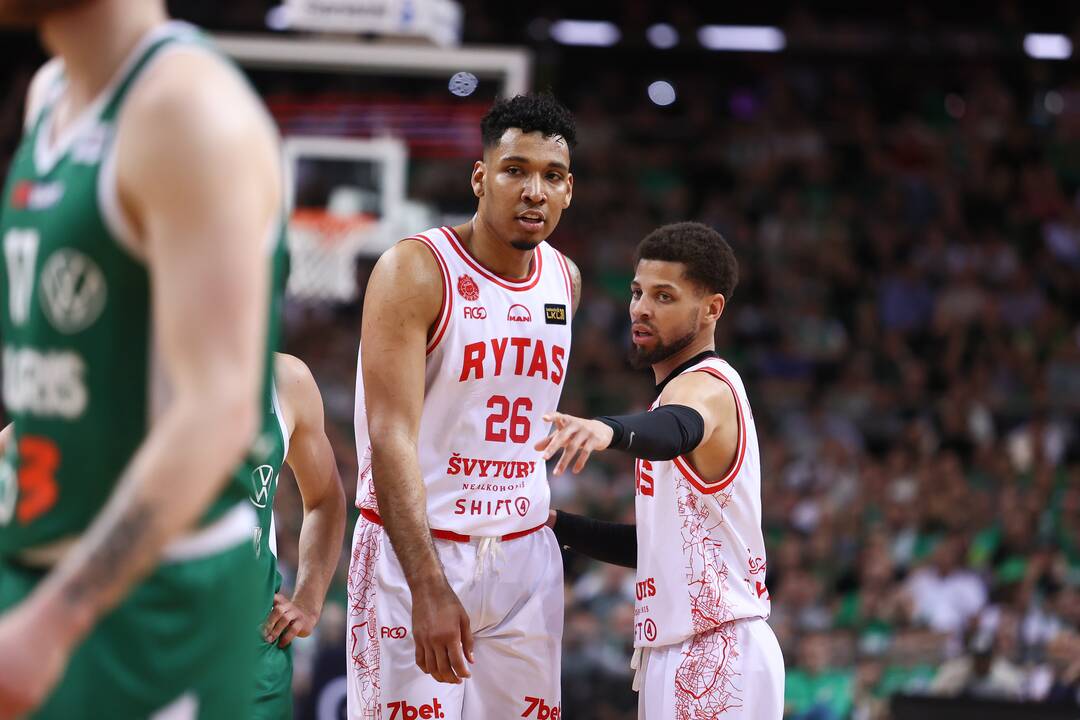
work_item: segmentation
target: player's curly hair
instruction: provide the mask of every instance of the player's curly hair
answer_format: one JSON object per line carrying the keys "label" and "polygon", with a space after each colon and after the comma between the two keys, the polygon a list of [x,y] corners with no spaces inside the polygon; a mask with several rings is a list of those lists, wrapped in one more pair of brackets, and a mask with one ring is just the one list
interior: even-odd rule
{"label": "player's curly hair", "polygon": [[546,137],[562,137],[571,149],[576,146],[576,126],[572,114],[549,92],[539,92],[498,100],[490,109],[481,120],[481,134],[484,147],[488,148],[496,146],[508,128],[518,128],[524,133],[539,131]]}
{"label": "player's curly hair", "polygon": [[721,293],[729,302],[737,284],[739,272],[738,262],[731,247],[719,232],[708,226],[697,222],[680,222],[659,227],[646,236],[638,246],[635,255],[635,265],[641,260],[654,260],[683,263],[685,270],[685,276],[710,293]]}

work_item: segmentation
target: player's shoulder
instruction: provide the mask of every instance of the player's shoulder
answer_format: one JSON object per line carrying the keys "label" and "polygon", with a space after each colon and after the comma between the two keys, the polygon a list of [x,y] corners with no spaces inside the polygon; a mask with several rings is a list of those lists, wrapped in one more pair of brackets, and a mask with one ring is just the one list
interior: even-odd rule
{"label": "player's shoulder", "polygon": [[286,407],[286,411],[294,418],[303,417],[308,409],[321,411],[321,395],[311,370],[301,359],[289,354],[278,352],[274,354],[274,382],[279,398]]}
{"label": "player's shoulder", "polygon": [[47,103],[52,95],[58,88],[63,69],[63,64],[60,58],[56,57],[46,62],[34,73],[27,90],[24,118],[24,124],[27,129],[32,126],[41,110]]}
{"label": "player's shoulder", "polygon": [[582,277],[580,269],[574,261],[567,255],[560,253],[565,261],[570,278],[571,286],[571,293],[575,313],[581,300],[582,290]]}
{"label": "player's shoulder", "polygon": [[274,352],[274,371],[275,383],[279,386],[301,384],[312,377],[309,367],[299,358],[293,355],[281,352]]}
{"label": "player's shoulder", "polygon": [[735,402],[734,392],[735,384],[731,381],[738,377],[733,368],[722,361],[706,361],[684,371],[667,383],[660,396],[661,404],[681,403],[696,399],[705,402],[719,402],[725,405]]}
{"label": "player's shoulder", "polygon": [[421,235],[415,235],[401,240],[383,253],[376,265],[376,271],[401,285],[400,289],[411,288],[418,290],[428,289],[441,295],[441,288],[443,281],[443,275],[438,255],[439,251],[429,240],[423,239]]}
{"label": "player's shoulder", "polygon": [[272,125],[260,101],[235,67],[219,54],[207,46],[193,43],[177,43],[152,62],[135,84],[126,99],[121,119],[121,125],[135,124],[183,130],[190,129],[207,139],[241,137],[256,132],[271,132]]}

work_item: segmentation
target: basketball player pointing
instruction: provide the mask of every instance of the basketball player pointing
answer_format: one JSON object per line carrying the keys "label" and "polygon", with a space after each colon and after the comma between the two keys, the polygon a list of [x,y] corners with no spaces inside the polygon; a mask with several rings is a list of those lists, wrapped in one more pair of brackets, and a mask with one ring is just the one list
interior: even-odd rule
{"label": "basketball player pointing", "polygon": [[356,400],[356,433],[361,472],[357,500],[362,514],[355,531],[349,582],[349,717],[353,719],[435,717],[451,720],[523,717],[530,706],[559,715],[562,612],[562,567],[558,546],[546,526],[550,498],[545,466],[534,444],[548,432],[543,410],[558,406],[570,348],[570,322],[580,280],[573,265],[545,241],[570,203],[573,183],[569,168],[575,126],[568,112],[549,95],[521,96],[497,103],[482,121],[483,159],[475,163],[471,180],[479,208],[470,223],[433,229],[397,244],[378,261],[366,292]]}
{"label": "basketball player pointing", "polygon": [[[549,459],[562,449],[555,475],[570,467],[580,472],[591,452],[611,448],[636,456],[637,584],[635,619],[635,689],[639,689],[639,717],[649,720],[694,720],[704,718],[780,720],[783,710],[784,663],[779,646],[766,621],[770,607],[765,582],[765,550],[761,529],[760,462],[754,421],[739,374],[715,353],[715,327],[737,282],[738,267],[731,249],[717,232],[694,222],[659,227],[639,245],[630,306],[633,348],[630,361],[637,367],[652,367],[660,395],[648,412],[625,416],[583,419],[556,413],[550,416],[556,431],[536,445]],[[615,563],[634,565],[633,559],[619,558],[612,541],[622,529],[559,512],[555,526],[560,538],[571,547]]]}
{"label": "basketball player pointing", "polygon": [[256,516],[247,499],[251,472],[265,460],[256,437],[273,419],[259,399],[269,400],[269,364],[284,265],[278,141],[273,124],[240,74],[190,26],[166,22],[164,0],[0,0],[0,22],[35,23],[54,58],[35,76],[28,100],[25,132],[0,199],[0,334],[3,338],[4,402],[14,424],[0,466],[0,719],[32,713],[36,719],[185,718],[232,720],[250,717],[259,586],[251,541]]}

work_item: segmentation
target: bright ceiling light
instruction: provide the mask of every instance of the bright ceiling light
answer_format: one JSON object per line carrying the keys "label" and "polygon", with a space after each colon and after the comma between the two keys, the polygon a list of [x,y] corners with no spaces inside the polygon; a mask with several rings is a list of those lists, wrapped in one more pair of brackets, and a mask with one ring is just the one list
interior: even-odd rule
{"label": "bright ceiling light", "polygon": [[676,98],[676,92],[674,87],[669,81],[659,80],[652,83],[648,86],[648,96],[653,103],[659,106],[668,106],[675,102]]}
{"label": "bright ceiling light", "polygon": [[675,47],[679,41],[679,34],[675,27],[666,23],[658,23],[650,26],[646,31],[646,35],[647,39],[652,46],[661,49],[669,49]]}
{"label": "bright ceiling light", "polygon": [[564,19],[553,22],[550,28],[551,37],[557,42],[566,45],[591,46],[611,46],[617,43],[621,37],[621,33],[615,24],[607,21],[577,20]]}
{"label": "bright ceiling light", "polygon": [[1023,45],[1025,51],[1030,57],[1038,59],[1068,59],[1072,53],[1072,42],[1067,36],[1060,34],[1048,34],[1032,33],[1025,36]]}
{"label": "bright ceiling light", "polygon": [[698,30],[698,39],[702,46],[710,50],[727,51],[775,52],[782,51],[786,45],[786,37],[780,29],[770,26],[745,26],[705,25]]}

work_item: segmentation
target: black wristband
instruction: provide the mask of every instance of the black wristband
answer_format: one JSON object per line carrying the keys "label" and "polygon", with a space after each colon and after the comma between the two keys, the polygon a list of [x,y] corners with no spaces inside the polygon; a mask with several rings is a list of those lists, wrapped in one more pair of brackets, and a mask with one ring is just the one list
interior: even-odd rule
{"label": "black wristband", "polygon": [[636,568],[637,550],[636,525],[601,521],[556,509],[556,520],[552,529],[560,545],[597,560],[630,568]]}
{"label": "black wristband", "polygon": [[647,412],[620,416],[603,416],[594,418],[612,428],[614,434],[608,448],[626,451],[638,458],[650,460],[670,460],[692,451],[700,444],[704,437],[704,418],[694,409],[684,405],[668,404]]}

